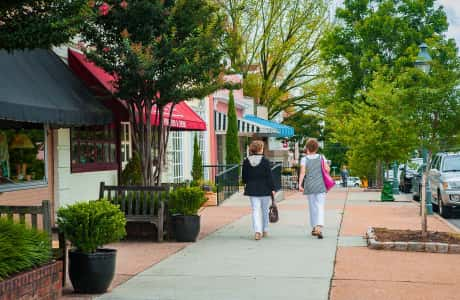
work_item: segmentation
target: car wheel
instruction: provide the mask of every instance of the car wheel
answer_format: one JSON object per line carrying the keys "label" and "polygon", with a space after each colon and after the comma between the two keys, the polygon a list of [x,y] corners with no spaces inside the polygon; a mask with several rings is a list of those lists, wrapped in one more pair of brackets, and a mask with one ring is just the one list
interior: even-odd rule
{"label": "car wheel", "polygon": [[353,187],[359,187],[359,184],[357,183],[353,185],[355,186]]}
{"label": "car wheel", "polygon": [[436,198],[437,203],[432,202],[434,201],[430,202],[432,203],[432,208],[434,212],[439,212],[439,204],[438,206],[440,199],[439,201],[440,197],[440,194],[438,190],[437,196],[437,200]]}
{"label": "car wheel", "polygon": [[444,218],[450,218],[451,214],[451,210],[450,207],[445,207],[443,204],[442,199],[439,199],[438,204],[439,214]]}
{"label": "car wheel", "polygon": [[420,196],[415,194],[413,196],[413,200],[416,201],[420,201]]}

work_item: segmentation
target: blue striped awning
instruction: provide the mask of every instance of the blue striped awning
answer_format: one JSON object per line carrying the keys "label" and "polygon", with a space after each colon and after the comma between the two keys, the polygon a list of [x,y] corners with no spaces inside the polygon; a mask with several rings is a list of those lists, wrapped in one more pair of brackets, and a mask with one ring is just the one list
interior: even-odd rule
{"label": "blue striped awning", "polygon": [[245,115],[244,118],[245,119],[252,122],[257,123],[264,126],[271,127],[277,129],[279,133],[277,137],[288,138],[288,137],[292,137],[294,134],[294,128],[290,126],[278,123],[260,118],[253,115]]}

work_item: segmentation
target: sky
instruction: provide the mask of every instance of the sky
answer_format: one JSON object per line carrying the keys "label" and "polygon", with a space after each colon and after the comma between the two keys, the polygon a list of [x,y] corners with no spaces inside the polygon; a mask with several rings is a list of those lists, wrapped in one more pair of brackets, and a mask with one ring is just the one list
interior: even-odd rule
{"label": "sky", "polygon": [[[460,0],[437,0],[436,3],[443,6],[446,12],[449,24],[449,28],[447,33],[447,37],[456,39],[457,48],[460,46]],[[341,5],[343,2],[343,0],[335,0],[335,6]]]}

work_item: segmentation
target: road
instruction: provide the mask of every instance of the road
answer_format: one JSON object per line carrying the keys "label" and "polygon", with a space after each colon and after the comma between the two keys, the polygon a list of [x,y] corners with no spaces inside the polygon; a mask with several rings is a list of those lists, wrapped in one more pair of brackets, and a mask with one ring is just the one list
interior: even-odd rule
{"label": "road", "polygon": [[446,219],[447,221],[455,226],[460,229],[460,216],[458,213],[452,218]]}

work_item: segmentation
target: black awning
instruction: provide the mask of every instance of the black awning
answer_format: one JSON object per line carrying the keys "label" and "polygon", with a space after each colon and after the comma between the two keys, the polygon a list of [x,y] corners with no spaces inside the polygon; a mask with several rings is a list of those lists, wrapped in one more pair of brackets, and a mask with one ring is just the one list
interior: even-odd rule
{"label": "black awning", "polygon": [[66,126],[96,125],[112,123],[112,113],[98,100],[91,93],[58,56],[49,50],[36,49],[27,51],[17,51],[10,53],[0,50],[0,119],[24,122],[52,124]]}

